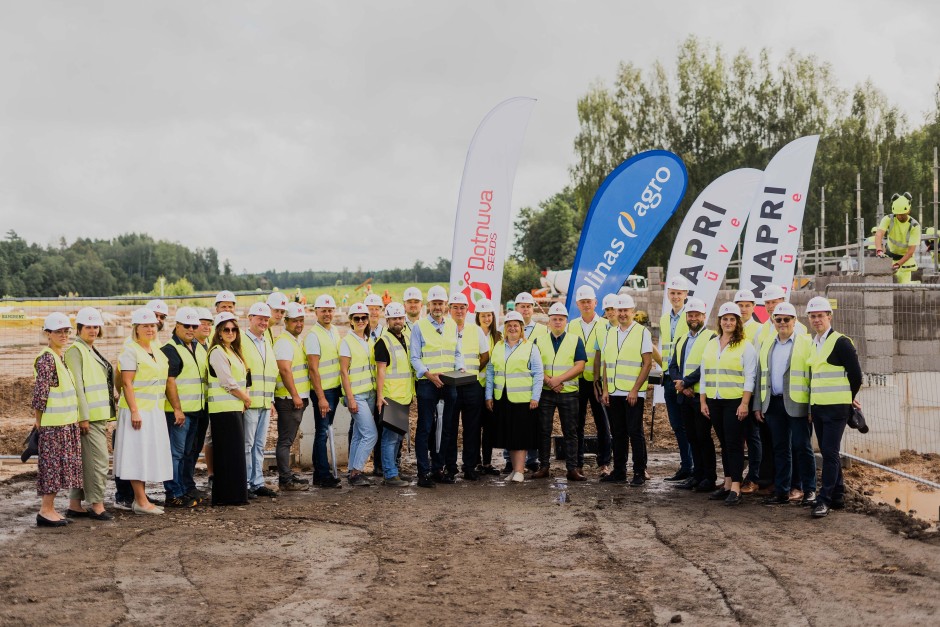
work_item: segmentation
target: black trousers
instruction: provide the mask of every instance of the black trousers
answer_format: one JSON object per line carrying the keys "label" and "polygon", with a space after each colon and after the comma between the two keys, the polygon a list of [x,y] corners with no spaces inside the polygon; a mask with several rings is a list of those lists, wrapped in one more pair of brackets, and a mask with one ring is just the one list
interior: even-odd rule
{"label": "black trousers", "polygon": [[743,478],[744,462],[744,439],[746,434],[751,427],[752,416],[750,412],[744,420],[739,420],[736,414],[737,410],[741,403],[741,399],[715,399],[707,398],[707,404],[711,421],[721,444],[721,454],[724,477],[730,477],[733,482],[741,482]]}
{"label": "black trousers", "polygon": [[[481,463],[486,466],[492,465],[492,454],[496,439],[496,421],[494,413],[486,408],[485,404],[481,407],[480,422]],[[485,395],[485,390],[481,387],[481,395]]]}
{"label": "black trousers", "polygon": [[484,388],[477,383],[457,387],[457,402],[455,408],[453,436],[449,439],[445,460],[448,471],[456,475],[458,421],[462,424],[463,438],[461,457],[464,472],[475,470],[480,463],[480,419],[484,404],[485,392]]}
{"label": "black trousers", "polygon": [[579,378],[578,436],[577,468],[584,467],[584,432],[587,408],[590,404],[597,435],[597,456],[596,461],[598,466],[605,466],[611,463],[611,434],[610,427],[605,409],[598,400],[594,392],[594,382]]}
{"label": "black trousers", "polygon": [[845,492],[840,453],[841,442],[852,408],[850,404],[842,405],[812,405],[810,410],[823,463],[821,477],[821,483],[817,497],[820,502],[830,505],[834,501],[843,501]]}
{"label": "black trousers", "polygon": [[247,504],[247,476],[243,419],[243,412],[237,411],[209,413],[213,436],[214,476],[211,498],[212,505],[236,505]]}
{"label": "black trousers", "polygon": [[632,407],[625,396],[611,396],[608,414],[612,435],[613,463],[613,474],[626,474],[628,450],[628,441],[633,450],[633,467],[634,475],[644,476],[647,465],[647,452],[646,443],[643,432],[643,415],[645,399],[640,397]]}
{"label": "black trousers", "polygon": [[713,483],[717,480],[716,461],[716,453],[711,433],[712,427],[712,421],[701,413],[699,394],[689,397],[681,396],[680,412],[685,432],[691,447],[694,473],[692,477],[697,484],[705,479]]}
{"label": "black trousers", "polygon": [[560,393],[543,389],[539,404],[539,461],[542,468],[550,465],[553,423],[556,407],[558,411],[565,443],[566,461],[566,469],[571,470],[577,468],[578,440],[578,420],[579,392]]}

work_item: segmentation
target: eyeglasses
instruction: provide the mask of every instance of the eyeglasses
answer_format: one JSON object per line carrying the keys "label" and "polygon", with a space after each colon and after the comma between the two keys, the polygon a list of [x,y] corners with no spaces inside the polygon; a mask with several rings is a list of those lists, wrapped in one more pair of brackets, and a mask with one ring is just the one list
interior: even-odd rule
{"label": "eyeglasses", "polygon": [[351,319],[354,322],[363,322],[368,320],[368,316],[362,315],[358,315],[360,316],[352,316]]}
{"label": "eyeglasses", "polygon": [[229,326],[227,327],[223,327],[220,332],[227,333],[237,333],[238,331],[238,327],[233,326]]}
{"label": "eyeglasses", "polygon": [[788,323],[793,320],[793,318],[789,316],[783,316],[779,317],[775,317],[774,319],[776,323],[780,323],[783,324]]}
{"label": "eyeglasses", "polygon": [[185,329],[189,330],[193,330],[197,329],[201,325],[185,324],[181,324],[181,326]]}

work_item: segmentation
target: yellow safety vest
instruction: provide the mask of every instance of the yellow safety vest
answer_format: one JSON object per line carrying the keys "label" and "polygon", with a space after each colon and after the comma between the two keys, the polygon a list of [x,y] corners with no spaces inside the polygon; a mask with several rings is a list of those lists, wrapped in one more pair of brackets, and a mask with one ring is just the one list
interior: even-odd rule
{"label": "yellow safety vest", "polygon": [[[244,402],[233,395],[222,386],[213,368],[210,366],[208,372],[208,403],[209,413],[234,412],[241,412],[245,409]],[[209,355],[216,350],[221,350],[229,362],[232,376],[240,389],[245,389],[247,385],[247,370],[245,365],[239,357],[231,351],[225,349],[220,345],[216,345],[209,351]]]}
{"label": "yellow safety vest", "polygon": [[[903,223],[892,215],[883,217],[878,230],[885,230],[883,244],[887,253],[896,260],[900,259],[907,251],[910,246],[918,246],[920,242],[921,228],[919,224],[913,217],[909,217],[908,221]],[[904,265],[904,269],[917,269],[917,264],[913,255]]]}
{"label": "yellow safety vest", "polygon": [[[809,400],[809,371],[808,362],[813,350],[812,342],[807,335],[797,335],[794,331],[792,348],[789,365],[789,387],[785,392],[791,401],[796,404],[807,404]],[[761,373],[759,384],[762,391],[761,400],[769,397],[771,393],[769,370],[769,357],[771,348],[776,342],[778,336],[774,335],[765,339],[760,348],[759,357]]]}
{"label": "yellow safety vest", "polygon": [[704,389],[707,398],[717,398],[717,393],[721,391],[721,398],[730,400],[743,398],[745,377],[742,359],[746,345],[745,341],[739,342],[736,346],[728,345],[719,357],[718,353],[720,338],[716,337],[708,342],[703,355],[702,374],[705,382]]}
{"label": "yellow safety vest", "polygon": [[478,374],[480,370],[479,328],[475,323],[465,322],[464,327],[461,333],[461,350],[464,360],[464,366],[466,374]]}
{"label": "yellow safety vest", "polygon": [[686,321],[685,310],[684,306],[678,313],[678,321],[676,326],[675,335],[672,334],[670,313],[673,311],[669,306],[660,318],[660,334],[661,354],[663,362],[666,365],[664,369],[668,369],[668,364],[671,359],[676,340],[680,336],[688,333],[689,329]]}
{"label": "yellow safety vest", "polygon": [[[706,347],[712,338],[715,337],[715,332],[708,329],[701,329],[683,366],[682,375],[685,378],[697,369],[701,367],[703,355]],[[678,337],[675,344],[677,364],[681,363],[686,344],[689,338],[689,334],[687,333]],[[702,379],[700,375],[699,381],[694,384],[693,388],[693,392],[697,394],[700,392]]]}
{"label": "yellow safety vest", "polygon": [[810,404],[815,405],[845,405],[853,403],[851,388],[846,371],[843,367],[830,365],[827,360],[831,354],[836,342],[843,335],[835,331],[831,331],[820,350],[811,355],[808,361],[810,372]]}
{"label": "yellow safety vest", "polygon": [[[630,392],[640,375],[642,368],[642,344],[644,333],[644,326],[634,322],[622,345],[618,346],[618,327],[612,327],[607,331],[603,353],[608,390],[611,394],[616,390]],[[648,387],[648,381],[644,380],[639,391],[645,391]]]}
{"label": "yellow safety vest", "polygon": [[[186,414],[198,412],[205,408],[206,399],[204,387],[208,368],[208,354],[204,351],[200,352],[197,341],[193,353],[183,344],[171,339],[167,344],[173,347],[179,355],[183,365],[183,369],[175,379],[181,410]],[[165,412],[172,412],[173,408],[167,399],[164,404]]]}
{"label": "yellow safety vest", "polygon": [[525,339],[533,342],[541,336],[548,334],[549,330],[547,326],[541,323],[535,322],[533,328],[530,333]]}
{"label": "yellow safety vest", "polygon": [[493,348],[492,359],[494,370],[494,399],[501,400],[505,388],[508,400],[512,403],[529,403],[532,399],[533,376],[529,366],[533,343],[524,341],[506,358],[506,344],[504,340]]}
{"label": "yellow safety vest", "polygon": [[434,373],[454,371],[456,362],[457,332],[456,322],[449,318],[444,318],[444,324],[443,333],[439,333],[432,323],[430,318],[424,318],[419,321],[418,326],[421,332],[424,345],[421,351],[420,359],[429,372]]}
{"label": "yellow safety vest", "polygon": [[761,328],[761,324],[753,317],[744,324],[744,332],[746,341],[753,343]]}
{"label": "yellow safety vest", "polygon": [[58,386],[50,388],[45,410],[43,412],[40,419],[40,427],[62,426],[76,423],[79,419],[78,406],[78,401],[73,380],[70,372],[61,358],[50,347],[45,347],[37,356],[34,362],[34,377],[38,377],[36,363],[43,354],[51,354],[54,360],[58,382]]}
{"label": "yellow safety vest", "polygon": [[[486,335],[488,342],[490,359],[492,359],[493,351],[495,342],[491,333]],[[478,380],[481,386],[481,387],[485,388],[486,382],[486,373],[485,368],[479,372],[478,376]]]}
{"label": "yellow safety vest", "polygon": [[[291,366],[294,384],[297,394],[303,397],[308,395],[311,388],[310,384],[308,367],[306,357],[298,338],[296,338],[289,332],[284,332],[279,335],[274,345],[276,351],[279,344],[283,342],[287,342],[291,344],[293,349],[293,354]],[[274,395],[279,398],[290,398],[291,394],[283,383],[280,372],[277,377],[276,385]]]}
{"label": "yellow safety vest", "polygon": [[317,370],[319,374],[322,389],[326,390],[336,388],[341,386],[339,359],[339,350],[340,340],[320,325],[316,323],[312,330],[319,340],[320,352]]}
{"label": "yellow safety vest", "polygon": [[414,381],[409,357],[408,346],[409,342],[407,335],[403,335],[405,347],[387,328],[377,342],[384,342],[390,357],[390,363],[387,364],[383,386],[383,396],[403,405],[409,405],[414,395]]}
{"label": "yellow safety vest", "polygon": [[576,336],[582,340],[585,348],[587,359],[586,365],[581,377],[587,381],[594,381],[596,376],[594,370],[594,363],[597,350],[595,347],[599,335],[604,335],[609,327],[609,322],[604,318],[600,316],[595,316],[591,327],[587,337],[584,336],[580,317],[570,322],[567,328],[567,332]]}
{"label": "yellow safety vest", "polygon": [[341,343],[347,346],[351,355],[348,374],[350,382],[351,391],[353,395],[370,393],[375,390],[375,367],[373,347],[373,342],[370,338],[367,343],[368,349],[364,348],[359,338],[351,332],[343,338]]}
{"label": "yellow safety vest", "polygon": [[265,354],[263,358],[254,341],[246,335],[242,338],[243,354],[246,366],[251,374],[251,384],[248,390],[251,401],[250,408],[257,409],[262,409],[270,406],[273,401],[278,375],[278,369],[273,344],[267,334],[263,333],[262,338],[265,349]]}
{"label": "yellow safety vest", "polygon": [[71,351],[77,351],[82,361],[82,385],[88,409],[88,422],[115,420],[112,410],[106,371],[102,368],[101,364],[95,356],[92,349],[81,340],[77,340],[67,349],[66,355]]}
{"label": "yellow safety vest", "polygon": [[[560,344],[558,352],[555,352],[551,333],[541,336],[535,341],[539,349],[545,373],[552,377],[563,374],[574,366],[574,360],[579,338],[571,333],[566,333]],[[562,393],[570,393],[579,391],[578,376],[563,383]],[[542,389],[549,389],[545,385]]]}
{"label": "yellow safety vest", "polygon": [[[127,347],[135,353],[137,369],[133,381],[133,387],[137,408],[141,412],[160,407],[165,400],[165,390],[169,367],[167,358],[161,350],[152,347],[153,357],[149,354],[135,341]],[[126,397],[122,394],[119,404],[122,408],[129,409]]]}

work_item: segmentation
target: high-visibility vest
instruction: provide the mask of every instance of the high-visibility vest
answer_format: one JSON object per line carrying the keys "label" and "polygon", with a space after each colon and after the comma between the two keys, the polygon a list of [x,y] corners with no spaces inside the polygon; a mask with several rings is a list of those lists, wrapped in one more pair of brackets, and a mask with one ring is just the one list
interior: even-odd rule
{"label": "high-visibility vest", "polygon": [[[663,364],[668,364],[672,356],[676,341],[678,337],[685,334],[689,331],[686,319],[684,306],[678,313],[678,321],[676,325],[675,334],[672,333],[670,315],[673,310],[669,306],[660,318],[660,335],[661,353]],[[665,365],[664,370],[669,368]]]}
{"label": "high-visibility vest", "polygon": [[465,322],[461,335],[461,352],[463,356],[465,372],[469,374],[480,374],[479,328],[475,323]]}
{"label": "high-visibility vest", "polygon": [[403,336],[405,347],[387,328],[376,343],[384,342],[390,357],[390,363],[387,364],[383,386],[383,396],[403,405],[409,405],[414,395],[414,380],[407,347],[409,342],[407,335]]}
{"label": "high-visibility vest", "polygon": [[[884,240],[885,250],[893,259],[897,260],[907,253],[908,248],[912,245],[917,246],[920,241],[920,224],[912,217],[903,223],[892,215],[884,217],[879,227],[886,226]],[[913,255],[904,265],[904,269],[916,269],[917,265]],[[884,225],[885,220],[889,223]]]}
{"label": "high-visibility vest", "polygon": [[831,354],[837,340],[844,335],[837,332],[831,331],[819,351],[811,355],[808,361],[810,372],[810,404],[815,405],[835,405],[852,403],[852,393],[846,370],[842,367],[829,364],[827,360]]}
{"label": "high-visibility vest", "polygon": [[[297,394],[303,397],[309,394],[311,388],[308,367],[305,353],[298,339],[289,332],[284,332],[279,335],[274,345],[276,352],[277,346],[286,341],[292,346],[293,352],[291,368],[294,384]],[[291,394],[285,386],[279,372],[277,378],[274,396],[280,398],[290,398]]]}
{"label": "high-visibility vest", "polygon": [[753,317],[744,324],[744,332],[746,341],[753,343],[762,325]]}
{"label": "high-visibility vest", "polygon": [[[208,373],[208,403],[209,413],[234,412],[245,411],[244,402],[233,395],[223,387],[213,368],[210,367]],[[232,376],[240,389],[245,389],[247,385],[247,370],[245,365],[235,353],[217,344],[210,349],[209,354],[220,349],[229,362]]]}
{"label": "high-visibility vest", "polygon": [[[168,344],[174,348],[179,355],[183,365],[183,369],[175,379],[181,410],[186,414],[198,412],[204,408],[206,400],[204,385],[208,368],[208,353],[199,350],[198,343],[192,353],[184,344],[171,340]],[[167,399],[164,404],[165,412],[172,412],[173,408]]]}
{"label": "high-visibility vest", "polygon": [[[611,393],[616,390],[630,392],[640,375],[642,368],[642,345],[645,327],[635,322],[622,344],[618,347],[618,335],[619,327],[611,327],[607,332],[602,356],[605,366],[608,389]],[[648,389],[648,381],[644,380],[641,385],[640,392]]]}
{"label": "high-visibility vest", "polygon": [[705,382],[704,389],[707,398],[716,398],[719,391],[722,399],[739,399],[743,397],[745,377],[742,359],[746,343],[743,341],[734,346],[728,344],[719,357],[718,353],[720,337],[715,337],[708,342],[702,358],[702,374]]}
{"label": "high-visibility vest", "polygon": [[[495,343],[492,334],[488,333],[486,336],[488,341],[490,360],[492,360],[492,357]],[[478,380],[481,386],[485,388],[486,382],[486,370],[484,369],[479,372],[478,376]]]}
{"label": "high-visibility vest", "polygon": [[278,369],[274,351],[273,344],[267,334],[263,333],[262,338],[266,352],[263,358],[254,341],[246,335],[242,341],[245,364],[251,374],[251,384],[248,390],[251,401],[250,408],[259,409],[269,407],[273,401],[278,374]]}
{"label": "high-visibility vest", "polygon": [[[813,351],[813,344],[807,335],[799,335],[795,333],[792,337],[793,343],[789,364],[789,387],[784,391],[792,403],[806,405],[809,400],[809,370],[808,361]],[[761,375],[759,385],[762,392],[761,401],[771,395],[769,359],[771,349],[777,341],[777,335],[765,339],[760,348],[759,357]]]}
{"label": "high-visibility vest", "polygon": [[[685,378],[697,369],[701,367],[703,355],[706,347],[710,340],[715,336],[715,332],[708,329],[701,329],[693,344],[688,356],[683,364],[682,375]],[[689,334],[687,333],[678,337],[675,343],[675,349],[677,365],[682,363],[682,357],[684,353],[686,345],[689,339]],[[693,388],[693,392],[697,394],[701,391],[701,375],[699,381],[694,384]]]}
{"label": "high-visibility vest", "polygon": [[529,366],[533,342],[524,341],[512,351],[507,358],[505,340],[493,347],[492,360],[494,371],[494,398],[498,400],[502,399],[504,388],[506,392],[508,400],[513,403],[529,403],[532,399],[533,376]]}
{"label": "high-visibility vest", "polygon": [[81,340],[77,340],[67,349],[66,354],[75,350],[80,356],[82,363],[82,381],[74,383],[83,386],[83,390],[88,409],[88,422],[114,420],[114,415],[112,411],[107,374],[89,346]]}
{"label": "high-visibility vest", "polygon": [[455,370],[457,339],[457,327],[451,318],[444,318],[444,324],[443,333],[439,333],[432,323],[430,318],[423,318],[418,324],[424,344],[421,350],[420,359],[429,372],[438,373],[451,371]]}
{"label": "high-visibility vest", "polygon": [[[776,337],[776,329],[771,318],[762,323],[754,339],[755,348],[759,350],[768,336]],[[808,333],[807,327],[802,323],[797,320],[794,329],[794,335],[803,335]]]}
{"label": "high-visibility vest", "polygon": [[536,322],[533,328],[525,339],[528,341],[534,342],[536,340],[540,337],[549,333],[548,327],[542,323]]}
{"label": "high-visibility vest", "polygon": [[[138,411],[148,411],[161,406],[165,400],[165,390],[169,367],[168,360],[161,350],[152,347],[153,355],[148,354],[137,342],[133,342],[125,348],[131,350],[135,353],[137,367],[133,381],[133,389]],[[119,404],[122,408],[129,409],[126,396],[122,394]]]}
{"label": "high-visibility vest", "polygon": [[581,377],[587,381],[594,381],[596,377],[594,370],[594,363],[597,350],[594,346],[598,343],[596,338],[605,334],[610,325],[606,319],[600,316],[595,316],[587,336],[584,335],[580,317],[568,323],[567,333],[575,335],[582,340],[585,348],[587,359],[586,365]]}
{"label": "high-visibility vest", "polygon": [[375,390],[375,368],[373,342],[370,337],[367,343],[368,348],[363,347],[362,342],[353,332],[343,338],[341,345],[346,345],[351,356],[348,373],[352,395],[365,394]]}
{"label": "high-visibility vest", "polygon": [[[571,333],[566,333],[556,354],[552,340],[553,335],[551,333],[539,337],[536,341],[539,350],[545,373],[551,377],[563,374],[574,366],[574,360],[579,338]],[[578,377],[563,383],[562,393],[576,392],[579,390]],[[544,385],[542,389],[548,389]]]}
{"label": "high-visibility vest", "polygon": [[75,389],[75,385],[70,372],[61,358],[50,347],[44,347],[34,360],[34,377],[39,377],[36,368],[36,363],[41,356],[48,353],[53,357],[58,381],[58,385],[50,388],[45,410],[43,412],[40,419],[40,426],[44,427],[57,426],[62,426],[75,423],[79,421],[78,401]]}
{"label": "high-visibility vest", "polygon": [[317,324],[311,329],[318,339],[320,347],[320,352],[317,370],[319,374],[322,389],[326,390],[336,388],[341,386],[339,359],[339,351],[340,340],[337,335]]}

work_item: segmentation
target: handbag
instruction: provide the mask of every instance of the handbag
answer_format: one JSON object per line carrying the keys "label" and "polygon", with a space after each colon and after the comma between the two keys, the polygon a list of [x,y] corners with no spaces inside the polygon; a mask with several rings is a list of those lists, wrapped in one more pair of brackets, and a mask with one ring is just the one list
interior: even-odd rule
{"label": "handbag", "polygon": [[852,412],[847,422],[847,426],[858,431],[863,434],[868,433],[869,429],[864,415],[860,409],[853,407]]}
{"label": "handbag", "polygon": [[21,455],[21,460],[24,464],[32,455],[38,455],[38,429],[34,426],[24,442],[25,449]]}

